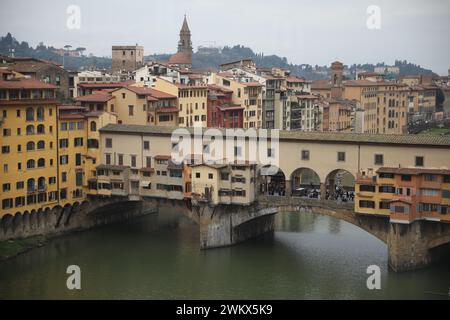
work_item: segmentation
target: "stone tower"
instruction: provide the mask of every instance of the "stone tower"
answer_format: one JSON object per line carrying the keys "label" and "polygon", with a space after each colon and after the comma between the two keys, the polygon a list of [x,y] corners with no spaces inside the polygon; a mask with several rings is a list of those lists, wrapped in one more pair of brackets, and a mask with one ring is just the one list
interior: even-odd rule
{"label": "stone tower", "polygon": [[343,65],[340,61],[336,61],[331,64],[331,97],[337,99],[338,99],[342,97],[342,89],[343,69]]}
{"label": "stone tower", "polygon": [[178,45],[178,52],[182,52],[187,53],[192,55],[193,51],[191,37],[191,33],[188,26],[187,20],[185,14],[182,27],[180,31],[180,39]]}

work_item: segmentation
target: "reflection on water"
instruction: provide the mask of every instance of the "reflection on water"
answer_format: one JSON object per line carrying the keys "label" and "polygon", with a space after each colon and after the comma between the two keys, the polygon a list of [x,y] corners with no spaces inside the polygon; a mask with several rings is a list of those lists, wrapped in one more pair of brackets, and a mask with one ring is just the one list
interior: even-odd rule
{"label": "reflection on water", "polygon": [[[367,233],[343,221],[310,213],[285,213],[276,215],[276,232],[233,247],[203,251],[199,251],[199,240],[198,227],[182,215],[171,212],[163,212],[158,214],[146,216],[134,221],[58,238],[51,241],[45,246],[0,264],[0,298],[34,298],[39,299],[58,298],[69,299],[76,298],[99,299],[105,298],[146,299],[219,299],[223,298],[250,299],[377,299],[385,298],[432,299],[448,297],[427,294],[426,291],[446,293],[450,284],[449,264],[442,264],[418,271],[396,274],[388,270],[386,245]],[[382,271],[382,290],[371,290],[366,289],[366,267],[373,264],[380,266]],[[80,265],[82,290],[66,290],[66,267],[72,264]]]}

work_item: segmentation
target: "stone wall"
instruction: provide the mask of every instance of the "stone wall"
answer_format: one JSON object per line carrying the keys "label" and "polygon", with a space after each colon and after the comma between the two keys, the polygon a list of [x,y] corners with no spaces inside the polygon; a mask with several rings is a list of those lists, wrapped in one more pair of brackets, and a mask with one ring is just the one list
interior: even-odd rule
{"label": "stone wall", "polygon": [[151,199],[142,201],[129,201],[119,198],[112,198],[108,199],[94,199],[84,202],[79,205],[61,207],[59,206],[50,209],[23,214],[9,215],[4,216],[0,221],[0,241],[11,239],[24,238],[39,235],[53,235],[66,233],[78,230],[82,230],[125,220],[138,216],[157,211],[158,205],[157,201]]}

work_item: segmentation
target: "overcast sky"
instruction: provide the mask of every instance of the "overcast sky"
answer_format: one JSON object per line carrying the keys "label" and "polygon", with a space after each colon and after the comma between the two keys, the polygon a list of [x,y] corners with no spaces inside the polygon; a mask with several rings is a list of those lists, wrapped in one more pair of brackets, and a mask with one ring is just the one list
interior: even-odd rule
{"label": "overcast sky", "polygon": [[[450,67],[450,0],[302,0],[106,0],[0,0],[0,35],[4,35],[9,31],[20,41],[25,41],[34,46],[41,41],[59,48],[68,43],[74,47],[86,47],[88,53],[104,56],[111,56],[111,45],[139,44],[145,46],[145,54],[158,53],[171,53],[176,51],[179,30],[186,12],[194,47],[213,45],[219,46],[240,44],[250,47],[256,52],[286,56],[289,62],[325,65],[337,59],[346,64],[383,61],[390,64],[396,59],[405,59],[444,75]],[[68,16],[66,9],[71,4],[79,6],[81,13],[81,28],[72,30],[66,27]],[[381,10],[381,29],[368,29],[366,23],[369,16],[366,11],[369,5],[377,5]]]}

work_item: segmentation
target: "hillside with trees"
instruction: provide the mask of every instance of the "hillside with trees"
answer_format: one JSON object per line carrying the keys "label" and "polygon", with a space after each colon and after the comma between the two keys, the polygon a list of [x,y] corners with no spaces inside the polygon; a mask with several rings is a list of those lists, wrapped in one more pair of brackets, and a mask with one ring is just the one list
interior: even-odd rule
{"label": "hillside with trees", "polygon": [[[280,57],[276,55],[265,55],[262,53],[256,53],[250,48],[240,45],[226,46],[212,54],[206,54],[200,51],[193,54],[193,68],[202,69],[211,68],[218,69],[220,64],[244,58],[250,58],[255,62],[258,67],[277,67],[289,69],[293,75],[298,75],[310,80],[315,80],[328,78],[329,74],[329,66],[323,66],[304,64],[299,65],[290,63],[286,57]],[[0,37],[0,55],[10,56],[13,49],[15,57],[32,57],[51,61],[63,65],[63,57],[55,52],[58,49],[51,46],[47,46],[42,42],[34,48],[24,41],[20,42],[9,33],[5,37]],[[111,69],[111,58],[107,57],[99,57],[91,55],[84,55],[86,48],[73,48],[67,47],[66,50],[79,51],[80,57],[68,56],[64,56],[64,64],[67,69],[72,70],[101,69]],[[400,75],[435,75],[431,70],[425,69],[418,65],[402,60],[396,60],[394,65],[399,67],[400,71]],[[375,66],[384,66],[384,63],[375,64],[353,64],[345,67],[352,75],[357,70],[373,71]],[[171,54],[153,54],[145,57],[147,61],[156,60],[168,60]]]}

